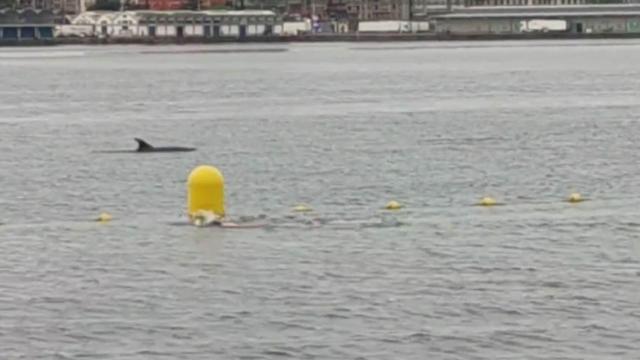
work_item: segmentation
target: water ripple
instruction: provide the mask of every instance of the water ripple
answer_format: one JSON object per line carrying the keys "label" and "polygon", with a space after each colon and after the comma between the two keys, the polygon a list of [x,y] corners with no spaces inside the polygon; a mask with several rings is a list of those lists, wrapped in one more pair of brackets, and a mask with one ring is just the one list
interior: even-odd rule
{"label": "water ripple", "polygon": [[[265,46],[242,45],[239,49],[157,47],[163,54],[143,53],[144,47],[80,47],[56,49],[55,55],[1,60],[0,183],[0,355],[9,359],[351,359],[610,359],[633,360],[640,352],[637,332],[640,243],[636,238],[640,188],[637,151],[640,74],[637,68],[640,42],[572,41],[569,47],[552,42],[437,45],[406,48],[401,57],[392,49],[352,52],[349,44],[300,44],[264,53]],[[193,167],[206,162],[224,172],[227,211],[233,221],[266,223],[266,228],[242,230],[185,227],[185,179]],[[141,157],[134,154],[97,154],[92,151],[125,148],[134,135],[169,144],[194,144],[198,152]],[[483,196],[492,196],[505,205],[491,208],[472,206]],[[569,205],[565,200],[570,192],[580,191],[589,201]],[[405,205],[400,211],[386,212],[382,206],[392,199]],[[91,221],[103,210],[115,216],[110,224]],[[314,211],[302,214],[290,211],[298,203],[310,204]]]}

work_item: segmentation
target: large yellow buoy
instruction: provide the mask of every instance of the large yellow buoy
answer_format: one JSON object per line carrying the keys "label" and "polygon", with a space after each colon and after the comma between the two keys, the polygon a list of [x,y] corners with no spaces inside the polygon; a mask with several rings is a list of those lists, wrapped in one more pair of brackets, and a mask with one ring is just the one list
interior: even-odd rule
{"label": "large yellow buoy", "polygon": [[192,170],[188,178],[188,213],[191,218],[196,212],[203,211],[207,211],[212,212],[219,217],[224,217],[225,213],[224,206],[224,179],[220,171],[216,167],[205,165],[201,165]]}

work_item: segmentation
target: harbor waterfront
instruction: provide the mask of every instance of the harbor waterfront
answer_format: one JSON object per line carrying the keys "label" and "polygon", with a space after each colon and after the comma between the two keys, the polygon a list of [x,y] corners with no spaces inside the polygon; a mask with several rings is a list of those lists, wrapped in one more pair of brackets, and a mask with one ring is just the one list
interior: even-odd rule
{"label": "harbor waterfront", "polygon": [[561,33],[543,33],[519,35],[513,34],[488,34],[478,35],[468,34],[464,35],[442,34],[388,34],[338,34],[316,35],[274,36],[254,37],[242,39],[232,38],[185,38],[181,39],[169,38],[66,38],[44,39],[28,41],[0,41],[0,45],[7,46],[38,46],[61,45],[153,45],[216,44],[245,43],[266,44],[342,42],[367,42],[371,43],[380,42],[386,43],[391,42],[405,42],[478,41],[544,40],[572,40],[589,39],[593,40],[602,39],[640,39],[640,33],[612,34],[583,34]]}
{"label": "harbor waterfront", "polygon": [[420,19],[373,21],[353,19],[341,19],[317,20],[304,18],[293,21],[268,10],[244,10],[238,11],[216,10],[190,11],[181,10],[171,11],[138,10],[134,11],[89,11],[74,15],[63,16],[48,10],[0,10],[0,45],[87,44],[157,44],[182,43],[358,41],[401,41],[486,40],[612,38],[640,38],[640,6],[631,4],[620,5],[522,6],[471,7],[427,15]]}

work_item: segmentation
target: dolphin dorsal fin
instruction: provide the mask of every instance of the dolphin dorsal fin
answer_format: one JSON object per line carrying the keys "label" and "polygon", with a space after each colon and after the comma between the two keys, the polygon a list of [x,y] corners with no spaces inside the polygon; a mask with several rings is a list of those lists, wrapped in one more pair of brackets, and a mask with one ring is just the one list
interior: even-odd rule
{"label": "dolphin dorsal fin", "polygon": [[145,141],[139,138],[134,138],[137,143],[138,143],[138,147],[137,151],[144,151],[153,149],[154,147]]}

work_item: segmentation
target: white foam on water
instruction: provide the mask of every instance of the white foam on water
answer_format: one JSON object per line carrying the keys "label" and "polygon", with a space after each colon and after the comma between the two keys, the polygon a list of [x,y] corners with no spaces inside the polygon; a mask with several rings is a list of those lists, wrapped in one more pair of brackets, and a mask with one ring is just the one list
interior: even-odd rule
{"label": "white foam on water", "polygon": [[64,58],[81,57],[86,56],[86,53],[83,51],[0,51],[0,59],[18,59],[41,58]]}

